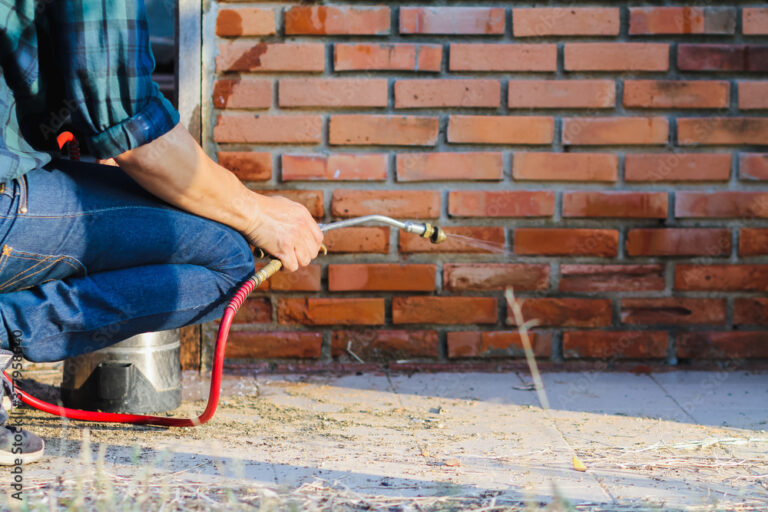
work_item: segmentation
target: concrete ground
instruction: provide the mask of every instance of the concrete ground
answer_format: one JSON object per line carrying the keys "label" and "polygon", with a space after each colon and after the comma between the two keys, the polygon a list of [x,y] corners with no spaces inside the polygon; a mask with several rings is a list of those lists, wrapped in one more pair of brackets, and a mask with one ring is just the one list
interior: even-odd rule
{"label": "concrete ground", "polygon": [[[639,375],[623,373],[549,373],[542,375],[552,410],[541,410],[526,373],[460,373],[326,377],[280,376],[226,377],[223,404],[210,424],[190,430],[79,423],[68,423],[30,409],[16,412],[12,421],[46,437],[46,461],[24,467],[24,497],[35,509],[76,508],[138,509],[385,510],[518,510],[525,507],[555,510],[768,510],[768,373],[690,371]],[[185,402],[175,415],[191,415],[203,409],[207,382],[193,375],[185,375]],[[574,456],[587,468],[576,470]]]}

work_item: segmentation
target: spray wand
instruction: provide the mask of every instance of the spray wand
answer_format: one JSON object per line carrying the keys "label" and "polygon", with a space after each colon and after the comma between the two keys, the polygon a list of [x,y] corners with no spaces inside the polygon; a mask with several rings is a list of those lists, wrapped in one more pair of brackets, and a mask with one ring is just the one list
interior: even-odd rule
{"label": "spray wand", "polygon": [[[205,410],[197,418],[175,418],[160,416],[90,411],[68,408],[41,400],[20,389],[14,389],[21,401],[39,410],[58,416],[76,420],[181,427],[192,427],[204,424],[212,418],[215,413],[219,401],[225,352],[228,335],[235,315],[250,293],[282,268],[282,263],[277,259],[272,259],[241,286],[230,301],[226,308],[220,323],[214,354],[209,397]],[[446,234],[442,229],[429,223],[423,223],[410,221],[402,222],[382,215],[370,215],[319,225],[322,232],[367,223],[385,224],[422,237],[436,244],[446,241]]]}

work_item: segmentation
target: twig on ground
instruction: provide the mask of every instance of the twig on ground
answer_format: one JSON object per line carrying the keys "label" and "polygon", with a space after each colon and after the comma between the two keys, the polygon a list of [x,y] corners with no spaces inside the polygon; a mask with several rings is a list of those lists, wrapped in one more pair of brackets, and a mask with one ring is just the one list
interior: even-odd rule
{"label": "twig on ground", "polygon": [[550,408],[548,400],[538,368],[533,350],[528,333],[528,328],[536,325],[535,321],[526,322],[523,317],[522,311],[520,305],[515,299],[512,287],[505,289],[505,297],[507,302],[511,309],[523,346],[527,363],[529,367],[540,404],[542,408],[547,410]]}
{"label": "twig on ground", "polygon": [[357,355],[353,352],[351,348],[352,346],[352,341],[350,340],[346,348],[346,352],[351,356],[358,362],[365,365],[365,361],[363,360]]}

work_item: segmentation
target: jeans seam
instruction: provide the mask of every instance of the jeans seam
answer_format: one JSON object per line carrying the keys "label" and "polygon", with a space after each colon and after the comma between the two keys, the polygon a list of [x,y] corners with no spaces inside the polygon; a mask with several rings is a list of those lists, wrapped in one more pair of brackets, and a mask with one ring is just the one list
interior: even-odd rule
{"label": "jeans seam", "polygon": [[[0,293],[9,288],[14,284],[24,279],[32,277],[50,268],[56,264],[57,260],[51,261],[47,258],[39,261],[31,267],[23,271],[18,273],[2,283],[0,283]],[[44,266],[29,274],[35,268],[46,263],[49,262],[49,264]]]}
{"label": "jeans seam", "polygon": [[[123,210],[140,209],[147,210],[168,211],[168,209],[149,206],[122,206],[120,207],[103,208],[84,212],[72,213],[68,213],[56,215],[45,215],[25,214],[25,217],[29,218],[48,219],[68,218],[89,216],[95,214],[113,211]],[[0,215],[0,219],[15,218],[17,216],[6,216]]]}
{"label": "jeans seam", "polygon": [[[87,274],[87,270],[84,264],[77,258],[73,256],[64,254],[62,255],[51,255],[39,253],[35,253],[11,248],[10,246],[8,255],[18,258],[23,259],[42,260],[52,258],[63,260],[75,269],[80,270]],[[22,254],[26,256],[16,256],[16,254]]]}
{"label": "jeans seam", "polygon": [[[25,270],[16,274],[0,284],[0,293],[6,290],[19,281],[30,278],[50,268],[58,263],[63,262],[71,266],[73,269],[83,271],[86,276],[87,271],[82,263],[76,258],[66,255],[57,256],[32,253],[24,251],[16,250],[9,246],[4,246],[3,255],[3,261],[0,267],[0,274],[5,267],[8,261],[12,257],[36,261],[37,263]],[[38,269],[33,273],[29,273],[38,266],[48,264]],[[14,253],[20,253],[27,256],[15,256]],[[73,264],[73,260],[77,265]]]}

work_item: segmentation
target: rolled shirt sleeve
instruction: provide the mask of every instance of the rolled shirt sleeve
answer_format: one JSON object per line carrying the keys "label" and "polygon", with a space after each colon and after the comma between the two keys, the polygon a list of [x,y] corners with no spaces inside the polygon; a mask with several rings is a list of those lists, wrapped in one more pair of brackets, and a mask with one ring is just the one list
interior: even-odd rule
{"label": "rolled shirt sleeve", "polygon": [[[162,94],[151,76],[155,63],[150,46],[147,19],[143,0],[69,0],[52,2],[47,5],[47,21],[56,74],[61,77],[62,99],[81,140],[97,158],[110,158],[152,141],[172,129],[179,121],[179,113]],[[50,89],[54,84],[46,84]]]}

